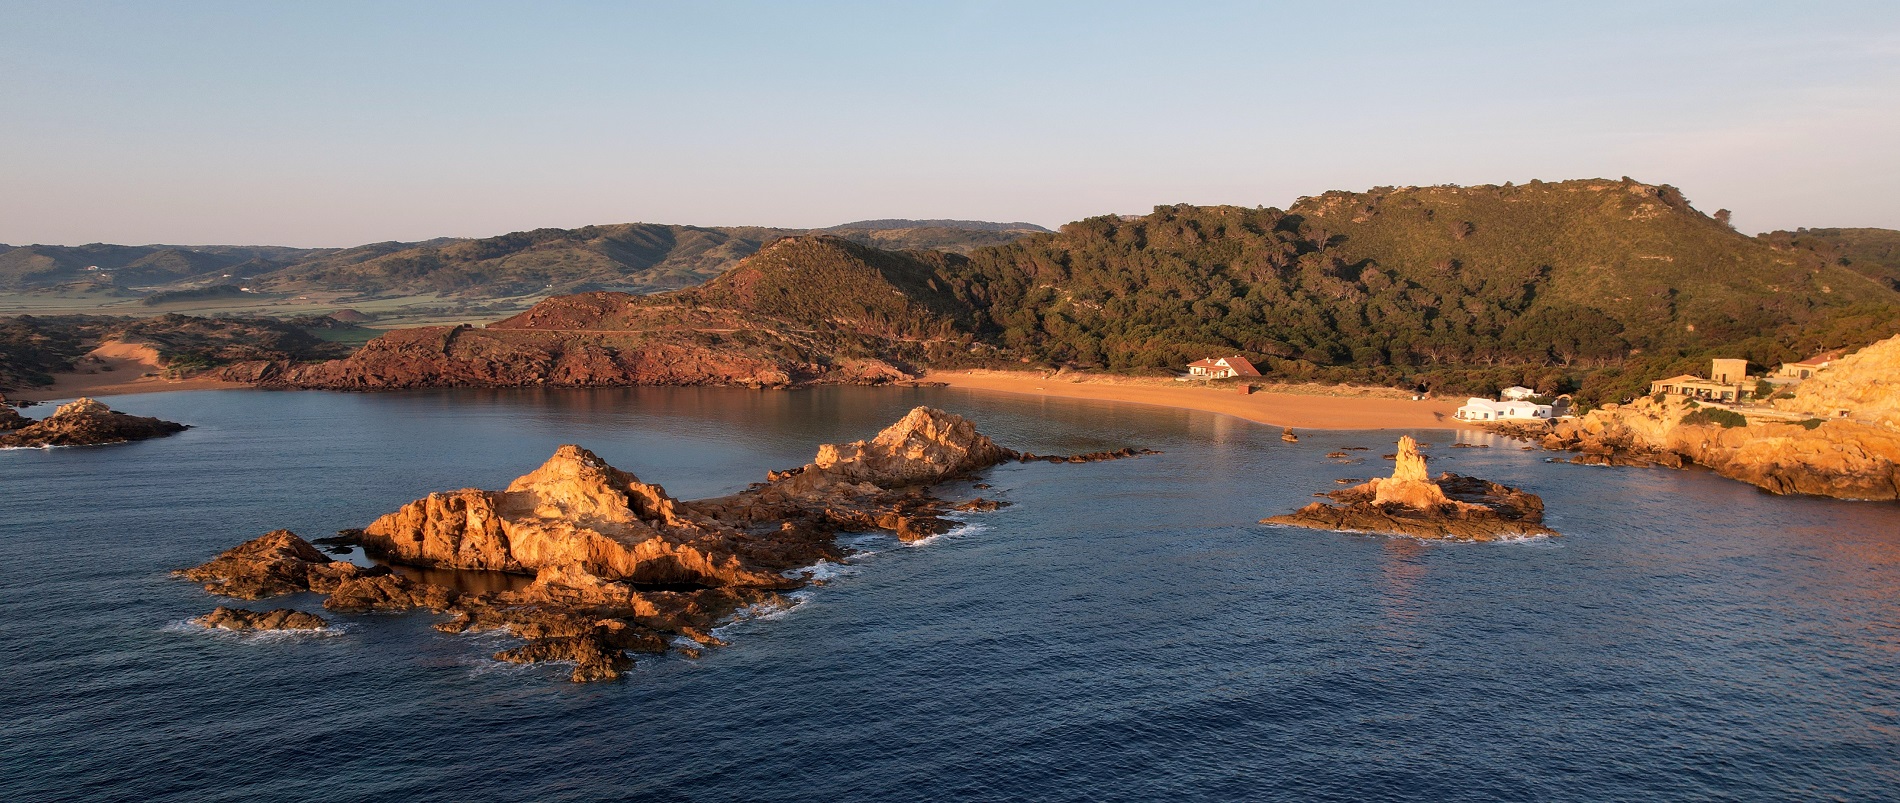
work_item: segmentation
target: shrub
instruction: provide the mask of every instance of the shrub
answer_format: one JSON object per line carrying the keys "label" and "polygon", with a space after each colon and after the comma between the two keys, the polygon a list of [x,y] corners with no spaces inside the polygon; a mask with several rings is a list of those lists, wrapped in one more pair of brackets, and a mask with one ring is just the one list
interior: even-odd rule
{"label": "shrub", "polygon": [[1796,423],[1806,429],[1811,430],[1815,429],[1823,424],[1825,420],[1818,418],[1810,418]]}
{"label": "shrub", "polygon": [[1724,428],[1732,428],[1744,426],[1748,423],[1743,415],[1728,410],[1717,408],[1702,408],[1690,413],[1683,418],[1680,423],[1686,425],[1718,425]]}

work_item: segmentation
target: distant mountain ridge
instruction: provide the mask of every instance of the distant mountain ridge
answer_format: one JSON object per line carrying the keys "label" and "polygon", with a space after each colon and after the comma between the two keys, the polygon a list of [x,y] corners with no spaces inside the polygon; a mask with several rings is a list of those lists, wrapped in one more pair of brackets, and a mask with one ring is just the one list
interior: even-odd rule
{"label": "distant mountain ridge", "polygon": [[1051,230],[1036,224],[1024,222],[994,222],[944,219],[918,220],[906,219],[877,219],[851,222],[813,231],[818,232],[833,232],[841,230],[875,230],[929,228],[978,231],[1001,232],[1017,231],[1035,233],[1053,233]]}
{"label": "distant mountain ridge", "polygon": [[[716,227],[633,223],[563,229],[545,228],[475,239],[445,238],[413,243],[385,242],[346,248],[304,249],[268,246],[123,246],[113,245],[0,247],[0,292],[60,288],[132,290],[138,288],[191,289],[192,285],[238,282],[257,290],[288,292],[326,290],[378,294],[441,294],[473,299],[606,289],[649,293],[690,286],[716,276],[775,239],[803,234],[808,230],[760,227]],[[824,233],[890,250],[937,250],[962,253],[1048,230],[1036,226],[972,221],[872,221],[892,225],[831,227]]]}

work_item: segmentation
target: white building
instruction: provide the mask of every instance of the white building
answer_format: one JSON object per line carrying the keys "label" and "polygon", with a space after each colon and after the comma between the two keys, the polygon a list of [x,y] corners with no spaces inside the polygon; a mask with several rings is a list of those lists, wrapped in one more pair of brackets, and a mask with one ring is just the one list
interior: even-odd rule
{"label": "white building", "polygon": [[1234,377],[1260,377],[1258,370],[1245,357],[1235,356],[1203,359],[1188,365],[1188,377],[1194,379],[1218,379]]}
{"label": "white building", "polygon": [[1523,401],[1497,401],[1472,397],[1454,414],[1457,419],[1469,421],[1520,420],[1549,420],[1552,416],[1552,407]]}
{"label": "white building", "polygon": [[1535,390],[1521,386],[1514,386],[1504,389],[1499,393],[1502,400],[1509,401],[1525,401],[1537,395]]}

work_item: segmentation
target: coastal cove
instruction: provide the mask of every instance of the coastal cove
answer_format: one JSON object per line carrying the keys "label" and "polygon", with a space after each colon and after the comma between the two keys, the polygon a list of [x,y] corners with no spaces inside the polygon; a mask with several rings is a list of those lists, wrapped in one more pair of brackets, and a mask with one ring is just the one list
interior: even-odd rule
{"label": "coastal cove", "polygon": [[[1559,465],[1500,436],[1423,426],[1379,431],[1302,430],[1293,444],[1272,427],[1204,411],[950,388],[475,390],[372,393],[201,391],[113,397],[114,408],[193,425],[171,438],[112,447],[0,451],[0,552],[10,576],[0,591],[0,646],[11,654],[0,689],[1,787],[40,800],[173,796],[237,801],[292,787],[309,799],[1005,799],[1245,798],[1268,792],[1330,798],[1571,799],[1756,795],[1879,798],[1900,783],[1895,657],[1900,656],[1900,505],[1773,496],[1710,473]],[[437,634],[428,614],[365,616],[323,635],[230,635],[183,625],[215,599],[166,573],[280,526],[314,537],[357,526],[433,490],[501,487],[571,442],[683,499],[722,495],[810,459],[813,443],[863,439],[919,404],[959,413],[1001,444],[1049,455],[1136,446],[1163,454],[1049,470],[1005,463],[979,479],[1012,505],[912,548],[880,535],[847,540],[868,552],[835,567],[792,608],[729,625],[702,659],[644,658],[617,684],[567,685],[562,667],[516,667],[487,659],[507,638]],[[1434,468],[1485,477],[1541,495],[1559,539],[1452,545],[1256,525],[1301,506],[1339,479],[1383,476],[1399,434],[1425,442]],[[1358,463],[1324,456],[1349,445]]]}

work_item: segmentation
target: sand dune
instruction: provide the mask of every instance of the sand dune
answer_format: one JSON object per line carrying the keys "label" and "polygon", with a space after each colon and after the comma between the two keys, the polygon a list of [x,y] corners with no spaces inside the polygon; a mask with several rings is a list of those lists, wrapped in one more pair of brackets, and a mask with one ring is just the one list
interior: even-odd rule
{"label": "sand dune", "polygon": [[72,398],[80,396],[108,396],[150,392],[249,387],[245,384],[204,378],[164,379],[158,353],[149,345],[107,341],[80,359],[78,372],[56,374],[54,385],[8,392],[11,397],[35,401]]}

